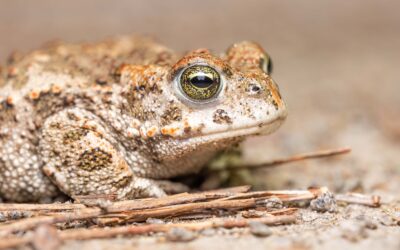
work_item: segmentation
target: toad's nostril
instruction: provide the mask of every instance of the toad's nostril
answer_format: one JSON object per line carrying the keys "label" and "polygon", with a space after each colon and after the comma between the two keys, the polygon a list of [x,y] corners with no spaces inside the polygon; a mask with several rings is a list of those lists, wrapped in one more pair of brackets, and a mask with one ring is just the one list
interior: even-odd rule
{"label": "toad's nostril", "polygon": [[261,90],[259,86],[252,86],[251,89],[253,92],[259,92]]}
{"label": "toad's nostril", "polygon": [[254,94],[258,94],[262,91],[261,87],[257,84],[250,84],[248,87],[247,91],[250,95]]}

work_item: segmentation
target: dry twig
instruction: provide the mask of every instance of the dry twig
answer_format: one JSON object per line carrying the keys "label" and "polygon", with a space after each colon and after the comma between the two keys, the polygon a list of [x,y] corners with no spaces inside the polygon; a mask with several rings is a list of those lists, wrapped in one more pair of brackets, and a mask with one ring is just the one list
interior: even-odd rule
{"label": "dry twig", "polygon": [[373,196],[356,193],[350,193],[346,194],[336,194],[335,199],[339,202],[343,202],[349,204],[356,204],[368,206],[373,207],[378,207],[381,205],[381,201],[380,196],[374,195]]}
{"label": "dry twig", "polygon": [[118,235],[128,235],[143,234],[151,232],[164,232],[177,227],[195,231],[203,230],[209,228],[217,228],[221,227],[225,228],[242,227],[247,227],[252,221],[257,221],[267,225],[276,225],[292,223],[296,220],[296,215],[277,215],[279,216],[274,216],[252,219],[214,219],[197,222],[185,223],[156,224],[133,226],[125,226],[106,229],[102,228],[92,229],[77,229],[67,230],[60,232],[60,238],[64,240],[75,239],[109,238]]}
{"label": "dry twig", "polygon": [[306,153],[294,155],[286,158],[277,159],[257,164],[243,165],[227,168],[229,169],[222,169],[210,170],[213,171],[233,170],[250,169],[256,169],[260,168],[273,167],[281,165],[298,161],[301,161],[309,159],[313,159],[329,157],[334,156],[350,153],[351,149],[346,147],[344,148],[332,149],[315,151],[315,152]]}
{"label": "dry twig", "polygon": [[27,203],[29,204],[19,203],[0,203],[0,212],[3,211],[44,211],[42,210],[49,211],[60,211],[82,209],[86,207],[86,206],[82,204],[64,203],[41,204],[33,204]]}

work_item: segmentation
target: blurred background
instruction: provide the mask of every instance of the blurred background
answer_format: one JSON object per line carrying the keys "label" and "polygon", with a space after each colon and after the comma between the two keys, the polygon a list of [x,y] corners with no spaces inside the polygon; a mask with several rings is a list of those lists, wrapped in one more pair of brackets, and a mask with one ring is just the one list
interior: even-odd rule
{"label": "blurred background", "polygon": [[50,40],[59,39],[72,42],[93,41],[115,35],[138,33],[152,36],[179,52],[205,46],[217,52],[223,51],[235,41],[252,40],[259,42],[271,55],[275,66],[273,75],[289,108],[289,118],[278,132],[271,136],[252,139],[245,144],[245,156],[248,161],[256,162],[308,151],[345,146],[349,146],[354,150],[350,155],[324,160],[307,161],[261,171],[264,175],[257,175],[258,181],[268,188],[301,188],[313,185],[326,185],[336,191],[357,191],[386,194],[385,197],[396,196],[400,187],[400,76],[399,72],[400,50],[400,2],[387,0],[378,1],[364,0],[338,1],[334,0],[272,1],[206,0],[198,1],[176,0],[129,0],[43,1],[1,0],[0,5],[0,61],[5,62],[8,55],[15,50],[25,52],[38,47]]}

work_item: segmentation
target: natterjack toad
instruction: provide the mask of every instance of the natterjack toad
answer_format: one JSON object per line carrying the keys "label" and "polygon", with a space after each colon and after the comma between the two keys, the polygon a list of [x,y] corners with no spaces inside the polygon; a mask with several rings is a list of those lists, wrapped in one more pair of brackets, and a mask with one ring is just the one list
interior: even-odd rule
{"label": "natterjack toad", "polygon": [[181,57],[169,49],[149,39],[140,37],[122,37],[94,44],[54,44],[23,56],[13,55],[3,69],[0,81],[0,198],[11,201],[34,201],[57,196],[62,192],[71,197],[76,195],[115,194],[120,199],[165,195],[165,190],[161,187],[175,185],[164,181],[169,178],[199,171],[216,153],[242,141],[246,136],[271,133],[278,128],[286,116],[286,110],[276,85],[269,75],[270,65],[269,57],[260,46],[252,42],[241,42],[230,47],[224,55],[217,56],[205,49],[194,50]]}

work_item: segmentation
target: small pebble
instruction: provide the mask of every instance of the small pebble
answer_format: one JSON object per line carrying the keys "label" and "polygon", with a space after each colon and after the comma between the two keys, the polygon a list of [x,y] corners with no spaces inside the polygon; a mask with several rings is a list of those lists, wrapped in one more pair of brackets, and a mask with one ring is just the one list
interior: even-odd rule
{"label": "small pebble", "polygon": [[266,225],[260,222],[250,222],[249,226],[250,228],[250,232],[254,235],[258,237],[266,237],[271,235],[272,234],[272,230]]}
{"label": "small pebble", "polygon": [[265,207],[269,209],[281,209],[283,208],[283,204],[282,200],[277,197],[273,196],[274,197],[271,197],[265,200]]}
{"label": "small pebble", "polygon": [[378,226],[374,221],[370,220],[366,220],[365,223],[365,227],[368,229],[374,230],[378,228]]}
{"label": "small pebble", "polygon": [[161,220],[162,219],[152,218],[147,218],[146,221],[146,223],[151,224],[165,224],[165,221]]}
{"label": "small pebble", "polygon": [[391,216],[384,214],[382,216],[378,217],[379,222],[383,225],[386,226],[395,226],[397,224],[394,219]]}
{"label": "small pebble", "polygon": [[394,215],[396,222],[397,220],[397,225],[399,225],[400,227],[400,211],[396,212],[395,211]]}
{"label": "small pebble", "polygon": [[3,213],[0,212],[0,222],[2,222],[6,221],[6,218]]}
{"label": "small pebble", "polygon": [[167,240],[175,242],[186,242],[194,240],[197,237],[196,234],[189,230],[182,228],[173,228],[167,232],[166,236]]}
{"label": "small pebble", "polygon": [[331,192],[327,191],[320,195],[315,199],[310,202],[310,208],[315,211],[320,212],[328,212],[332,213],[337,211],[337,206],[336,201],[334,196]]}

